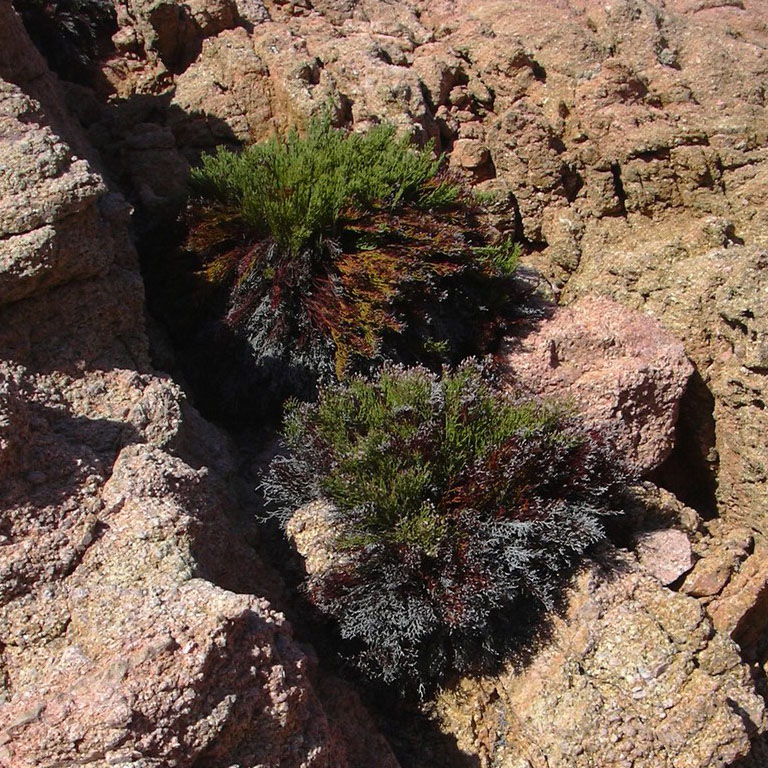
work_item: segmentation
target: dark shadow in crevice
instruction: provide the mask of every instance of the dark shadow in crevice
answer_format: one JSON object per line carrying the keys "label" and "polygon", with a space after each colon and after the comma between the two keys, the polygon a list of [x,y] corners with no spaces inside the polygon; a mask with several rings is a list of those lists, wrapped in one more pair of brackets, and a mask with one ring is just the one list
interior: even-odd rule
{"label": "dark shadow in crevice", "polygon": [[561,169],[561,180],[567,201],[571,203],[575,201],[578,194],[584,185],[584,180],[581,174],[573,167],[565,163]]}
{"label": "dark shadow in crevice", "polygon": [[13,6],[19,14],[30,38],[45,59],[50,69],[62,79],[86,85],[91,83],[96,74],[96,62],[115,50],[112,37],[118,30],[117,19],[113,3],[108,0],[48,0],[44,3],[37,0],[13,0]]}
{"label": "dark shadow in crevice", "polygon": [[717,515],[717,470],[718,466],[715,442],[714,398],[697,369],[690,378],[680,402],[678,419],[675,430],[674,448],[664,463],[650,474],[648,479],[671,492],[686,505],[693,508],[707,520]]}
{"label": "dark shadow in crevice", "polygon": [[615,194],[618,201],[618,208],[616,212],[620,215],[626,217],[627,215],[626,203],[627,197],[623,184],[621,173],[621,169],[619,163],[612,163],[611,166]]}

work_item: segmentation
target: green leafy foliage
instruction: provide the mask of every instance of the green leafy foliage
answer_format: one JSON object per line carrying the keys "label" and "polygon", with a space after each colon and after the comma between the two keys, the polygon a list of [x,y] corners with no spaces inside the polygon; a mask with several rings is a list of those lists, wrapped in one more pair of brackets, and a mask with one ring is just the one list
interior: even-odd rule
{"label": "green leafy foliage", "polygon": [[324,387],[316,404],[293,403],[287,412],[283,436],[288,453],[273,460],[263,487],[277,517],[286,522],[298,507],[317,498],[328,502],[337,553],[327,570],[310,575],[307,586],[310,599],[321,611],[337,619],[342,637],[351,642],[356,663],[372,677],[429,684],[450,670],[465,671],[501,654],[515,630],[515,620],[532,604],[551,606],[557,590],[580,555],[605,535],[601,521],[628,477],[603,434],[585,429],[574,416],[556,405],[504,396],[496,389],[489,367],[469,361],[441,378],[424,368],[386,367],[373,381],[354,376],[347,384]]}
{"label": "green leafy foliage", "polygon": [[475,248],[475,252],[479,258],[487,259],[495,270],[501,275],[510,276],[514,273],[517,268],[521,251],[520,245],[514,242],[510,239],[505,239],[499,243],[492,245]]}
{"label": "green leafy foliage", "polygon": [[276,137],[236,154],[220,147],[216,154],[204,156],[200,167],[193,170],[191,177],[193,188],[200,196],[239,208],[245,224],[257,231],[266,229],[283,252],[296,259],[305,248],[320,249],[324,239],[336,236],[339,219],[347,209],[369,210],[379,206],[393,211],[402,204],[411,203],[423,208],[448,205],[457,198],[458,186],[447,181],[435,185],[429,184],[436,176],[440,165],[430,148],[419,150],[410,147],[407,138],[396,138],[393,126],[379,125],[366,134],[348,134],[333,128],[327,120],[311,121],[304,137],[293,128],[284,139]]}
{"label": "green leafy foliage", "polygon": [[[222,149],[204,158],[192,175],[194,195],[185,257],[178,261],[188,273],[170,280],[176,293],[189,279],[189,263],[196,264],[187,306],[209,308],[188,313],[198,319],[177,324],[179,336],[194,339],[206,361],[189,374],[192,378],[226,370],[230,385],[234,377],[241,383],[227,410],[241,412],[248,402],[252,413],[280,413],[274,402],[290,394],[311,397],[318,381],[336,381],[356,372],[370,372],[386,360],[435,368],[489,350],[516,306],[513,274],[517,252],[510,240],[494,244],[491,230],[482,222],[482,210],[460,183],[446,174],[431,147],[414,148],[390,126],[379,126],[364,134],[343,132],[321,119],[310,123],[304,136],[296,131],[235,153]],[[240,374],[231,376],[232,360],[240,360]],[[226,356],[219,366],[210,363]]]}

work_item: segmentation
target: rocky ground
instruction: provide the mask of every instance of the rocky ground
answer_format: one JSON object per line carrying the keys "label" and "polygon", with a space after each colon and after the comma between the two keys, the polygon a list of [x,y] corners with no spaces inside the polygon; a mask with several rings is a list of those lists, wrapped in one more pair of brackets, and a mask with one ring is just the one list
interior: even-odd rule
{"label": "rocky ground", "polygon": [[[551,391],[566,388],[590,403],[594,417],[627,425],[625,449],[670,494],[646,482],[631,502],[637,535],[624,550],[605,551],[575,582],[547,643],[524,665],[511,665],[493,678],[462,680],[429,704],[433,720],[455,741],[455,764],[512,768],[611,766],[765,766],[768,569],[766,565],[768,311],[767,10],[759,0],[502,1],[262,0],[119,0],[115,48],[89,88],[57,81],[31,45],[8,0],[0,0],[0,673],[0,765],[395,766],[399,763],[355,691],[325,671],[282,615],[284,591],[251,545],[257,537],[238,515],[233,450],[227,438],[198,415],[175,382],[152,369],[144,322],[144,292],[129,228],[141,235],[175,214],[190,162],[216,143],[256,140],[329,107],[338,121],[360,127],[388,119],[419,140],[434,139],[454,167],[491,196],[494,222],[527,245],[526,263],[542,273],[551,296],[570,306],[507,347],[511,367]],[[418,751],[418,735],[406,749],[388,730],[403,765],[447,765]]]}

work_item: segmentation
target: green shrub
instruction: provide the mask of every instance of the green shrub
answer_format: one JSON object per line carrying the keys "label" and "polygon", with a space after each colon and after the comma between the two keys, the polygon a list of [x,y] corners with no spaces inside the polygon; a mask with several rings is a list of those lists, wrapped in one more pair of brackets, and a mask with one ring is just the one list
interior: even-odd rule
{"label": "green shrub", "polygon": [[[250,393],[257,393],[263,409],[251,400],[252,409],[275,411],[274,400],[289,394],[311,397],[317,382],[339,380],[354,372],[369,372],[386,360],[435,368],[490,349],[515,304],[511,278],[518,253],[511,241],[494,242],[475,201],[460,183],[447,175],[430,147],[416,149],[389,126],[380,126],[363,135],[334,129],[327,121],[312,121],[303,137],[295,131],[235,153],[223,149],[204,158],[191,177],[195,196],[186,251],[196,265],[198,295],[188,305],[199,306],[199,295],[212,294],[207,321],[219,328],[200,341],[203,376],[229,364],[211,364],[217,356],[244,360],[235,408],[241,410]],[[178,335],[194,336],[187,328]]]}
{"label": "green shrub", "polygon": [[286,523],[296,508],[317,498],[328,502],[337,553],[328,569],[308,576],[308,595],[317,608],[338,621],[342,637],[352,642],[355,662],[369,675],[391,681],[433,683],[449,670],[465,671],[501,653],[531,604],[550,606],[560,584],[580,555],[604,536],[601,521],[627,477],[603,435],[585,429],[574,416],[556,406],[536,401],[509,399],[496,389],[488,368],[471,361],[441,378],[423,368],[386,367],[373,381],[354,376],[347,384],[322,388],[317,404],[292,404],[286,414],[283,437],[288,454],[274,458],[262,487],[278,518]]}
{"label": "green shrub", "polygon": [[255,231],[267,231],[284,254],[297,259],[305,248],[321,252],[324,240],[337,236],[340,216],[351,209],[369,210],[377,206],[392,210],[410,202],[423,209],[450,204],[458,196],[458,186],[448,181],[433,184],[440,164],[429,148],[418,150],[410,147],[407,137],[397,139],[393,126],[379,125],[366,134],[345,133],[332,127],[327,120],[311,122],[303,138],[294,128],[283,140],[276,137],[236,154],[220,147],[216,154],[204,156],[200,167],[191,171],[192,188],[202,197],[235,207],[241,212],[244,223]]}

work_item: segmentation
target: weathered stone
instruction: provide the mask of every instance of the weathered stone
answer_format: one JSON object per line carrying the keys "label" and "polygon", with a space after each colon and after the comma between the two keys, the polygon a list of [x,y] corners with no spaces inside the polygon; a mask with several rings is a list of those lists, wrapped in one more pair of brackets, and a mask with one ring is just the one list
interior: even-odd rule
{"label": "weathered stone", "polygon": [[707,607],[717,630],[729,635],[745,650],[752,650],[768,626],[768,563],[765,550],[761,547],[745,561],[718,598]]}
{"label": "weathered stone", "polygon": [[198,61],[178,78],[172,103],[184,117],[174,125],[176,135],[188,146],[210,146],[227,137],[221,134],[221,124],[225,124],[236,138],[244,141],[251,137],[261,138],[269,128],[272,115],[270,104],[270,88],[265,64],[254,51],[253,44],[245,30],[236,29],[205,41]]}
{"label": "weathered stone", "polygon": [[339,554],[332,546],[335,537],[333,523],[329,513],[330,509],[328,505],[320,500],[309,504],[295,511],[287,525],[286,532],[296,548],[304,558],[307,574],[317,573],[327,569],[331,563],[338,562]]}
{"label": "weathered stone", "polygon": [[133,0],[130,4],[130,11],[135,21],[136,28],[139,32],[148,51],[156,54],[171,71],[183,70],[196,56],[202,37],[202,33],[188,6],[171,0]]}
{"label": "weathered stone", "polygon": [[623,507],[634,528],[638,530],[653,530],[672,527],[679,528],[687,532],[693,540],[702,527],[701,517],[696,511],[682,503],[671,493],[648,481],[633,484],[625,493]]}
{"label": "weathered stone", "polygon": [[[136,0],[118,4],[118,51],[102,69],[117,97],[93,129],[116,178],[126,179],[133,199],[151,206],[188,158],[220,141],[261,139],[331,105],[336,121],[363,128],[385,118],[419,139],[438,138],[459,157],[464,141],[480,142],[493,156],[493,188],[504,191],[492,221],[535,246],[528,258],[567,302],[595,291],[655,316],[681,340],[699,372],[698,397],[685,424],[699,464],[717,475],[717,500],[728,526],[737,520],[764,533],[766,504],[765,253],[768,237],[765,95],[768,85],[766,8],[760,3],[688,1],[540,3],[518,0],[407,1],[323,0],[282,3],[237,0],[238,15],[248,29],[215,31],[231,23],[231,2],[187,4]],[[56,86],[4,1],[0,6],[0,72],[16,85],[0,84],[0,142],[25,140],[0,162],[7,168],[0,220],[10,236],[0,246],[0,344],[13,385],[0,393],[0,455],[4,502],[15,504],[2,575],[11,598],[1,618],[13,735],[33,729],[60,744],[46,721],[49,702],[69,700],[68,683],[46,681],[43,664],[68,642],[69,587],[83,563],[110,562],[102,542],[102,490],[119,455],[124,468],[138,443],[172,473],[215,464],[210,481],[230,464],[225,448],[209,450],[214,438],[195,439],[201,423],[177,402],[178,390],[150,374],[140,318],[143,300],[134,256],[120,225],[95,206],[104,186],[55,93]],[[565,637],[587,638],[601,654],[571,654],[590,674],[569,673],[555,644],[507,687],[494,685],[451,712],[462,745],[476,756],[508,765],[596,765],[711,766],[748,750],[749,728],[765,728],[732,645],[704,621],[685,623],[694,601],[654,585],[625,594],[628,614],[610,596],[604,622],[598,609],[578,614]],[[761,570],[754,556],[736,572],[751,546],[741,531],[732,548],[719,533],[696,542],[703,592],[717,588],[727,559],[736,574],[708,608],[749,648],[763,628]],[[202,611],[192,631],[228,642],[228,631],[204,613],[207,604],[219,606],[233,626],[232,646],[243,652],[252,631],[241,620],[242,601],[191,584],[182,605]],[[92,733],[80,734],[73,716],[71,735],[95,746],[110,727],[120,739],[125,690],[148,691],[130,669],[107,701],[114,729],[91,700],[85,702]],[[164,551],[180,574],[202,554],[177,509],[159,527],[175,542]],[[625,680],[636,654],[653,656],[654,642],[673,660],[657,677],[668,698]],[[293,697],[290,673],[286,689],[269,689],[295,709],[274,737],[308,745],[313,737]],[[179,723],[163,692],[156,706],[141,701],[136,711],[149,712],[158,746]],[[643,608],[662,592],[678,614],[662,622],[693,645],[670,641]],[[319,752],[338,766],[380,749],[327,747],[342,730],[332,727]],[[193,751],[216,730],[200,722],[195,698],[180,743]],[[77,649],[66,652],[73,669],[101,669],[119,679],[124,654],[81,662]],[[236,687],[237,664],[207,646],[203,654]],[[266,606],[258,618],[280,642],[291,643],[287,629]],[[142,607],[142,619],[175,628],[173,612]],[[221,734],[231,733],[238,706],[250,707],[248,695],[232,708],[222,705]],[[85,758],[151,764],[137,754],[92,752]],[[644,436],[656,456],[666,452],[672,434],[664,426],[663,437]],[[135,130],[137,125],[165,121],[181,153],[175,156],[166,130]],[[187,456],[196,443],[198,456],[183,467],[153,451]],[[684,506],[675,524],[697,531],[695,515]],[[169,676],[181,652],[169,649],[159,655]],[[191,494],[188,507],[206,510],[209,497]],[[315,695],[301,681],[301,707]],[[231,585],[232,573],[220,565],[220,580]],[[157,759],[184,764],[182,753]],[[146,152],[141,173],[130,165]],[[148,114],[122,122],[129,110]],[[212,747],[217,765],[229,759]],[[174,483],[156,481],[163,495]],[[114,610],[105,600],[102,623]]]}
{"label": "weathered stone", "polygon": [[[261,595],[279,592],[230,513],[236,506],[227,484],[234,465],[227,442],[186,403],[179,387],[151,370],[143,322],[143,288],[127,228],[126,205],[72,147],[88,146],[76,125],[68,120],[52,77],[44,70],[9,3],[0,1],[0,151],[4,233],[0,271],[0,495],[3,509],[0,554],[0,689],[0,764],[23,768],[40,764],[170,766],[212,765],[351,766],[367,743],[379,745],[374,765],[396,767],[370,720],[361,714],[357,728],[330,725],[310,679],[315,662],[299,647],[285,618]],[[145,124],[126,145],[130,153],[176,152],[170,130]],[[363,711],[359,700],[339,693],[334,708]]]}
{"label": "weathered stone", "polygon": [[724,552],[704,558],[698,561],[693,569],[686,579],[681,589],[685,593],[695,597],[711,597],[719,594],[728,582],[736,564],[729,552]]}
{"label": "weathered stone", "polygon": [[472,139],[463,138],[455,141],[451,158],[451,163],[466,170],[477,172],[489,164],[491,160],[490,152],[487,147],[480,142]]}
{"label": "weathered stone", "polygon": [[434,705],[443,729],[455,736],[461,750],[478,756],[481,765],[548,765],[555,768],[631,765],[637,768],[726,765],[749,752],[752,733],[743,713],[760,729],[765,721],[764,702],[751,688],[748,668],[740,662],[737,648],[726,636],[712,631],[711,623],[696,600],[668,591],[625,559],[609,580],[597,567],[588,568],[572,585],[564,618],[553,620],[552,635],[524,666],[507,665],[496,677],[467,678],[439,695]]}
{"label": "weathered stone", "polygon": [[229,29],[235,26],[239,13],[235,0],[186,0],[185,4],[187,5],[195,22],[203,37],[213,36],[224,30]]}
{"label": "weathered stone", "polygon": [[638,539],[635,546],[636,555],[643,569],[652,575],[664,585],[672,584],[693,568],[694,564],[692,549],[688,536],[683,531],[669,529],[643,533]]}
{"label": "weathered stone", "polygon": [[626,461],[645,473],[657,466],[671,450],[679,402],[692,369],[679,342],[675,340],[654,320],[604,299],[586,298],[567,308],[554,309],[551,317],[533,324],[517,336],[505,340],[500,357],[512,385],[536,394],[572,402],[587,422],[611,430]]}
{"label": "weathered stone", "polygon": [[652,242],[646,242],[643,255],[637,252],[614,252],[610,265],[591,262],[569,288],[579,292],[598,291],[611,295],[615,300],[634,305],[657,316],[669,330],[684,342],[687,352],[714,398],[713,413],[697,412],[690,415],[689,422],[714,420],[714,444],[705,442],[706,432],[696,444],[702,460],[713,458],[718,474],[717,497],[722,513],[734,522],[743,522],[761,531],[766,523],[760,511],[768,500],[768,464],[764,436],[768,430],[768,418],[765,403],[766,375],[760,365],[762,344],[768,329],[768,319],[765,315],[766,289],[761,278],[768,264],[768,255],[761,249],[731,246],[726,249],[709,250],[701,256],[685,256],[686,251],[659,248]]}

